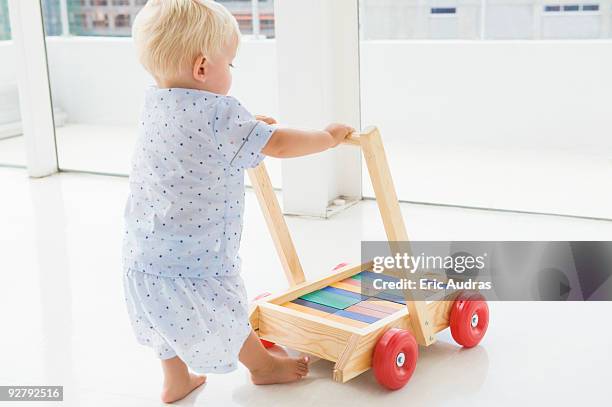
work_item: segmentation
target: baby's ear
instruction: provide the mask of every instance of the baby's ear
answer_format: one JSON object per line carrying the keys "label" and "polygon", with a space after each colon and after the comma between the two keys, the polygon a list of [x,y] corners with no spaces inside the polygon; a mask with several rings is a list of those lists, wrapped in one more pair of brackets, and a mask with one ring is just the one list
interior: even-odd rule
{"label": "baby's ear", "polygon": [[204,82],[207,72],[207,65],[208,63],[206,58],[202,55],[201,55],[196,58],[196,59],[194,63],[193,70],[193,76],[196,81],[200,82]]}

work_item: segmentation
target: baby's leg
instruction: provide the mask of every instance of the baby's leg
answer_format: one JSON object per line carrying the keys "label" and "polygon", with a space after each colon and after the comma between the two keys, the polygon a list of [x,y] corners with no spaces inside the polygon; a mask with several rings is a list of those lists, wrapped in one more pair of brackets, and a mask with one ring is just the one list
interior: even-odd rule
{"label": "baby's leg", "polygon": [[196,388],[205,382],[206,376],[202,375],[202,376],[190,373],[186,365],[180,358],[176,356],[170,359],[162,360],[162,367],[164,374],[164,382],[161,397],[162,401],[166,403],[171,403],[179,400],[183,398],[193,391]]}
{"label": "baby's leg", "polygon": [[264,384],[285,383],[298,380],[307,375],[308,371],[308,357],[291,358],[284,356],[279,356],[269,353],[263,346],[255,333],[252,331],[246,340],[239,354],[239,360],[250,370],[253,384]]}

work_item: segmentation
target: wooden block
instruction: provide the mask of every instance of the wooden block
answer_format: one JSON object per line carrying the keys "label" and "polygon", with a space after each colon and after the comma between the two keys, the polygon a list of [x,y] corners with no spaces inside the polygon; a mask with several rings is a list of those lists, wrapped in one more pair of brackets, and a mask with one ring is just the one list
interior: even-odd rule
{"label": "wooden block", "polygon": [[296,299],[291,302],[302,306],[312,308],[323,312],[328,314],[330,313],[334,313],[338,310],[335,308],[331,307],[321,304],[309,301],[299,298]]}
{"label": "wooden block", "polygon": [[360,302],[360,299],[350,297],[327,291],[323,290],[319,290],[306,294],[300,297],[301,299],[313,302],[335,308],[341,310]]}
{"label": "wooden block", "polygon": [[349,278],[341,281],[341,283],[342,283],[354,286],[360,288],[361,286],[361,279],[356,279],[352,277]]}
{"label": "wooden block", "polygon": [[341,310],[337,311],[334,315],[343,317],[363,322],[369,324],[370,324],[377,321],[381,319],[381,318],[371,316],[359,313],[349,311],[345,309],[346,310]]}
{"label": "wooden block", "polygon": [[298,311],[304,313],[312,315],[316,315],[321,317],[325,317],[330,314],[329,313],[324,311],[319,310],[315,308],[309,307],[293,302],[289,302],[282,305],[285,307],[287,307]]}
{"label": "wooden block", "polygon": [[386,300],[392,302],[405,305],[406,304],[406,300],[401,297],[391,294],[387,293],[389,292],[380,292],[373,297],[383,300]]}
{"label": "wooden block", "polygon": [[367,299],[367,296],[363,296],[360,292],[355,292],[350,290],[346,290],[330,286],[329,286],[322,289],[324,291],[344,296],[351,298],[357,299],[361,301]]}
{"label": "wooden block", "polygon": [[379,310],[383,312],[392,313],[404,308],[404,304],[383,300],[374,297],[360,303],[361,306]]}
{"label": "wooden block", "polygon": [[364,301],[359,303],[345,309],[347,311],[356,313],[372,317],[379,319],[383,318],[392,313],[390,312],[386,312],[366,307],[360,305],[364,303]]}
{"label": "wooden block", "polygon": [[332,284],[329,286],[349,291],[356,293],[361,293],[360,285],[356,285],[350,284],[343,282],[336,282]]}
{"label": "wooden block", "polygon": [[334,321],[350,326],[358,328],[362,328],[370,325],[368,323],[352,319],[338,315],[334,314],[329,314],[326,318],[326,319]]}
{"label": "wooden block", "polygon": [[362,280],[365,279],[371,279],[369,280],[378,279],[383,279],[384,281],[395,282],[399,281],[399,278],[383,273],[375,273],[367,270],[363,270],[360,274]]}

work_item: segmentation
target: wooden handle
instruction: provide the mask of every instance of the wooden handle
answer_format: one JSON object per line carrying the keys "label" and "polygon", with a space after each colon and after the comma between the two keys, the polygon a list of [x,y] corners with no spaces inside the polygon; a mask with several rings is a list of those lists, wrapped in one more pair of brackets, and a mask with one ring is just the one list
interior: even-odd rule
{"label": "wooden handle", "polygon": [[374,126],[368,126],[361,132],[355,132],[348,135],[342,142],[342,144],[349,145],[358,146],[362,147],[362,139],[366,138],[375,133],[378,133],[378,129]]}
{"label": "wooden handle", "polygon": [[357,146],[361,146],[361,142],[359,134],[353,133],[349,135],[342,141],[342,144]]}

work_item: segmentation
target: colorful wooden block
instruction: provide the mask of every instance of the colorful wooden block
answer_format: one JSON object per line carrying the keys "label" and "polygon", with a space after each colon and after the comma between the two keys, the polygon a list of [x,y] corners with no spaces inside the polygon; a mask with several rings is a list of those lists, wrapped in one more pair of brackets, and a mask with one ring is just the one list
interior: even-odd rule
{"label": "colorful wooden block", "polygon": [[298,298],[290,302],[305,307],[317,310],[328,314],[334,313],[338,310],[337,309],[332,307],[321,304],[315,302],[309,301],[299,298]]}
{"label": "colorful wooden block", "polygon": [[361,293],[361,290],[360,285],[356,285],[347,283],[341,281],[339,282],[335,282],[329,286],[357,293]]}
{"label": "colorful wooden block", "polygon": [[365,280],[382,279],[383,281],[392,282],[397,282],[401,280],[399,278],[382,273],[376,273],[368,271],[364,271],[358,274],[361,276],[361,281]]}
{"label": "colorful wooden block", "polygon": [[341,283],[347,284],[360,288],[361,286],[361,280],[355,279],[351,277],[341,281]]}
{"label": "colorful wooden block", "polygon": [[336,288],[337,287],[327,286],[329,287],[325,287],[321,290],[328,292],[356,299],[362,301],[368,298],[367,296],[363,296],[360,292],[355,292],[353,291]]}
{"label": "colorful wooden block", "polygon": [[381,311],[381,312],[392,313],[405,308],[405,306],[399,303],[384,300],[372,297],[358,304],[360,305],[369,308]]}
{"label": "colorful wooden block", "polygon": [[364,315],[381,319],[386,317],[391,314],[370,308],[362,306],[363,301],[347,308],[344,310],[347,311],[352,312]]}
{"label": "colorful wooden block", "polygon": [[382,318],[373,317],[368,315],[360,314],[355,312],[351,312],[346,310],[338,310],[334,315],[343,317],[363,322],[369,324],[377,321]]}
{"label": "colorful wooden block", "polygon": [[373,296],[379,299],[397,303],[400,304],[405,305],[406,303],[405,299],[396,295],[391,294],[383,291],[384,292],[380,292]]}
{"label": "colorful wooden block", "polygon": [[368,323],[341,316],[334,314],[330,314],[325,318],[327,319],[342,323],[346,325],[355,327],[362,328],[369,326],[370,324]]}
{"label": "colorful wooden block", "polygon": [[361,298],[355,298],[322,289],[304,295],[300,297],[301,299],[313,302],[340,310],[344,309],[359,302],[360,302]]}
{"label": "colorful wooden block", "polygon": [[[306,306],[293,302],[290,302],[283,304],[283,306],[299,311],[303,313],[317,316],[322,317],[326,317],[331,314],[330,313],[314,308]],[[334,311],[336,311],[335,308]]]}

